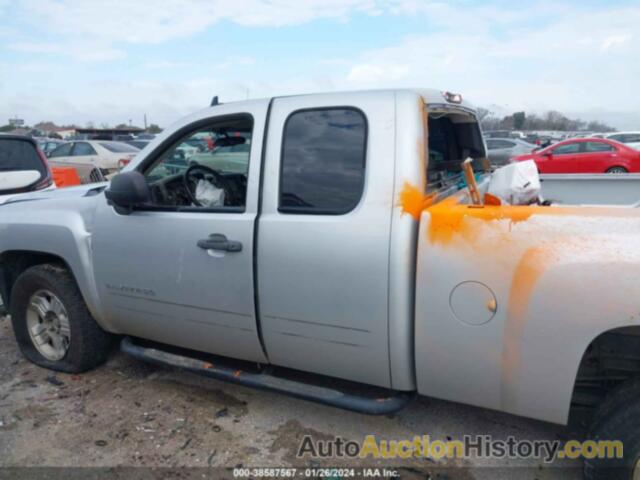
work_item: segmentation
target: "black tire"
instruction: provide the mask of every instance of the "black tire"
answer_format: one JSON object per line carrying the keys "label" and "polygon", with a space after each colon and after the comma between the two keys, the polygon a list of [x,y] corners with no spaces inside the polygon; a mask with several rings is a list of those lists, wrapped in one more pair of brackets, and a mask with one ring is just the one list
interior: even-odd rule
{"label": "black tire", "polygon": [[[69,373],[78,373],[86,371],[103,363],[106,359],[113,343],[114,336],[101,329],[91,315],[72,275],[66,268],[51,263],[32,267],[24,271],[17,279],[11,291],[10,313],[14,332],[17,342],[24,356],[36,365],[53,370]],[[30,336],[27,326],[27,309],[31,296],[36,292],[44,289],[54,293],[62,303],[67,312],[70,332],[70,340],[65,356],[59,360],[53,361],[45,358],[36,348]]]}
{"label": "black tire", "polygon": [[640,379],[636,379],[627,382],[614,390],[597,410],[594,416],[590,430],[589,438],[594,441],[605,440],[620,440],[623,444],[623,459],[587,459],[584,463],[584,477],[588,480],[599,480],[603,479],[620,480],[631,480],[633,476],[633,470],[640,460]]}
{"label": "black tire", "polygon": [[628,170],[626,168],[622,167],[611,167],[604,173],[613,174],[623,174],[628,173]]}

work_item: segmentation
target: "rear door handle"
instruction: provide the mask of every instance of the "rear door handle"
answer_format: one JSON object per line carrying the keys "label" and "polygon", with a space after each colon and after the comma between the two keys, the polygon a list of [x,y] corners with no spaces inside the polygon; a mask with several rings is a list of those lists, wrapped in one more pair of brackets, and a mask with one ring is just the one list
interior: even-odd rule
{"label": "rear door handle", "polygon": [[219,250],[231,252],[238,252],[242,251],[242,242],[237,241],[228,240],[226,236],[222,234],[212,234],[206,239],[202,239],[197,242],[197,247],[207,250]]}

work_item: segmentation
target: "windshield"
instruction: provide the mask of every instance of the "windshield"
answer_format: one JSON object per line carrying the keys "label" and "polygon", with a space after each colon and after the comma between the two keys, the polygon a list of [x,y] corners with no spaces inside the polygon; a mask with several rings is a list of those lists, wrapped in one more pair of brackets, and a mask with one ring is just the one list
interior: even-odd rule
{"label": "windshield", "polygon": [[110,151],[116,153],[135,153],[139,151],[139,149],[131,145],[125,143],[119,142],[99,142],[99,146],[100,145]]}

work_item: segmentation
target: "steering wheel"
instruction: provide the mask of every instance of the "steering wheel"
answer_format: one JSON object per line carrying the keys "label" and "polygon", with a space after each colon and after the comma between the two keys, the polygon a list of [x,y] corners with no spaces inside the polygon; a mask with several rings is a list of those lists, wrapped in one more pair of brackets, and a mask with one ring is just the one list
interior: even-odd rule
{"label": "steering wheel", "polygon": [[193,204],[197,206],[203,206],[197,199],[193,190],[192,192],[192,185],[197,184],[197,180],[192,180],[195,171],[199,171],[213,176],[215,185],[219,188],[222,188],[225,192],[225,196],[229,195],[229,193],[233,191],[230,187],[229,182],[225,177],[218,172],[208,166],[197,164],[193,164],[187,168],[183,175],[183,181],[185,189]]}

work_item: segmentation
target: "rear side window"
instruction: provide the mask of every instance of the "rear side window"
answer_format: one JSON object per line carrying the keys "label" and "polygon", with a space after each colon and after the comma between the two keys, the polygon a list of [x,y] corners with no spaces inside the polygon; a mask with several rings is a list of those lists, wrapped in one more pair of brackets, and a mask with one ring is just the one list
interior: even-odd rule
{"label": "rear side window", "polygon": [[121,142],[99,142],[100,145],[109,151],[115,153],[134,153],[140,150],[134,146]]}
{"label": "rear side window", "polygon": [[88,143],[84,142],[79,142],[74,145],[73,150],[73,156],[80,156],[95,155],[96,153],[95,149]]}
{"label": "rear side window", "polygon": [[47,174],[46,167],[37,151],[36,147],[31,143],[27,141],[15,139],[0,139],[0,172],[34,170],[39,172],[43,178]]}
{"label": "rear side window", "polygon": [[50,153],[50,158],[71,156],[71,153],[72,143],[67,143],[59,146],[54,150]]}
{"label": "rear side window", "polygon": [[303,110],[292,113],[285,122],[282,151],[279,205],[279,211],[284,213],[333,214],[343,214],[349,212],[359,203],[364,188],[367,128],[366,118],[362,112],[354,108],[337,107],[320,109]]}
{"label": "rear side window", "polygon": [[614,150],[612,146],[606,143],[602,142],[585,142],[585,152],[591,153],[596,152],[610,152]]}

